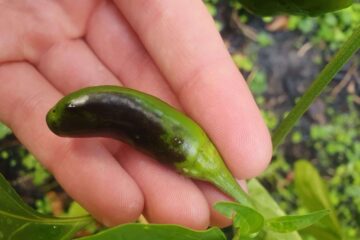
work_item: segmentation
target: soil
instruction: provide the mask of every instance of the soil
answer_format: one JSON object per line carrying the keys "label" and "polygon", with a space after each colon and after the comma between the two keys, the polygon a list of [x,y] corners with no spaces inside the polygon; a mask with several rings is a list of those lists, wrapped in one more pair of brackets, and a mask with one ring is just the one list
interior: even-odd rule
{"label": "soil", "polygon": [[[250,15],[244,11],[238,12],[237,15],[246,15],[249,19],[245,26],[257,34],[265,30],[274,41],[270,46],[264,47],[259,46],[255,41],[244,34],[244,30],[235,23],[232,17],[234,11],[223,0],[217,18],[224,23],[222,35],[229,48],[229,52],[239,52],[250,55],[256,53],[256,64],[257,68],[265,72],[267,77],[267,89],[265,94],[266,102],[264,108],[274,112],[279,116],[288,111],[294,106],[297,99],[302,96],[305,91],[326,64],[335,53],[327,48],[325,44],[312,45],[310,42],[310,35],[306,36],[298,31],[287,31],[283,29],[272,32],[266,30],[268,26],[261,20],[258,17]],[[352,59],[334,78],[323,95],[314,102],[299,124],[298,129],[303,132],[309,129],[309,125],[316,123],[324,123],[327,121],[325,111],[328,105],[340,112],[348,112],[347,96],[351,94],[360,98],[360,53],[358,52]],[[345,79],[350,71],[354,73],[344,85]],[[315,64],[318,59],[322,59],[322,64]],[[304,153],[304,149],[300,149],[294,152]],[[356,103],[356,105],[360,111],[360,102]],[[246,79],[247,72],[243,73]],[[335,95],[334,92],[335,87],[337,91]]]}

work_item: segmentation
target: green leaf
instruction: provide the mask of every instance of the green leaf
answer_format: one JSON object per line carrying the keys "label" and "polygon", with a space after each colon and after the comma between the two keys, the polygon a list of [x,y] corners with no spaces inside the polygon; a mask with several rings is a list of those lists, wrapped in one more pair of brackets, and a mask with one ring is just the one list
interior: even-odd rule
{"label": "green leaf", "polygon": [[343,238],[333,234],[328,228],[325,228],[321,226],[315,225],[314,225],[302,230],[301,229],[301,234],[304,235],[309,235],[315,237],[315,239],[319,239],[334,240],[339,240]]}
{"label": "green leaf", "polygon": [[[78,203],[74,201],[70,204],[70,205],[67,212],[62,215],[61,217],[78,217],[82,216],[89,215],[89,214],[86,209],[85,209]],[[93,222],[84,227],[82,230],[89,234],[89,235],[99,231],[99,226],[97,222],[93,221]]]}
{"label": "green leaf", "polygon": [[266,47],[272,45],[274,41],[269,34],[263,31],[263,32],[258,33],[256,40],[260,45],[262,47]]}
{"label": "green leaf", "polygon": [[301,201],[304,205],[306,207],[311,211],[317,210],[325,208],[329,209],[333,207],[332,206],[330,200],[328,191],[325,185],[318,172],[308,161],[304,160],[300,160],[295,163],[295,188],[299,196]]}
{"label": "green leaf", "polygon": [[304,15],[315,16],[320,15],[325,13],[330,12],[336,11],[350,6],[354,2],[351,0],[318,0],[314,1],[304,0],[235,0],[242,4],[246,9],[255,14],[262,16],[270,16],[282,14]]}
{"label": "green leaf", "polygon": [[245,236],[259,232],[263,228],[264,224],[264,220],[263,216],[253,209],[233,202],[219,202],[214,205],[214,209],[221,213],[227,217],[234,220],[233,224],[235,228],[239,229],[241,236]]}
{"label": "green leaf", "polygon": [[33,182],[35,186],[39,186],[45,182],[50,176],[50,173],[41,165],[39,161],[38,162],[32,154],[29,154],[25,156],[22,161],[24,167],[28,170],[29,170],[32,177]]}
{"label": "green leaf", "polygon": [[235,54],[231,56],[234,62],[238,68],[249,72],[251,71],[253,67],[253,63],[248,57],[241,54]]}
{"label": "green leaf", "polygon": [[317,222],[324,217],[329,214],[329,210],[322,210],[314,212],[304,215],[283,216],[274,218],[266,220],[266,229],[276,232],[282,233],[286,233],[296,231],[310,226]]}
{"label": "green leaf", "polygon": [[251,92],[257,96],[263,95],[267,89],[268,88],[267,83],[266,75],[264,72],[260,71],[256,71],[256,72],[253,79],[250,81],[249,86],[251,90]]}
{"label": "green leaf", "polygon": [[45,216],[36,212],[24,203],[11,186],[7,182],[5,178],[0,173],[0,235],[3,239],[20,240],[28,239],[35,240],[65,240],[69,239],[80,229],[92,221],[90,217],[68,218],[57,218]]}
{"label": "green leaf", "polygon": [[6,126],[2,123],[0,121],[0,139],[4,138],[4,137],[10,133],[11,133],[11,130]]}
{"label": "green leaf", "polygon": [[[261,212],[265,219],[273,218],[286,215],[283,211],[277,204],[263,186],[259,182],[258,180],[254,179],[248,182],[249,193],[251,197],[254,201],[256,209]],[[303,240],[297,232],[287,233],[278,233],[270,231],[267,231],[265,234],[264,240]]]}
{"label": "green leaf", "polygon": [[330,200],[329,192],[319,174],[316,168],[314,168],[308,161],[302,160],[296,162],[295,167],[295,190],[300,198],[300,202],[310,211],[314,211],[322,209],[329,209],[330,213],[328,217],[324,218],[321,222],[328,230],[339,237],[341,236],[341,229],[338,218],[337,218]]}
{"label": "green leaf", "polygon": [[142,224],[125,224],[101,232],[95,235],[87,237],[80,238],[77,240],[226,240],[225,236],[222,231],[218,228],[212,228],[206,231],[196,231],[186,228],[180,226],[174,225]]}
{"label": "green leaf", "polygon": [[64,216],[69,217],[78,217],[90,214],[80,205],[80,204],[74,201],[70,204],[68,211]]}

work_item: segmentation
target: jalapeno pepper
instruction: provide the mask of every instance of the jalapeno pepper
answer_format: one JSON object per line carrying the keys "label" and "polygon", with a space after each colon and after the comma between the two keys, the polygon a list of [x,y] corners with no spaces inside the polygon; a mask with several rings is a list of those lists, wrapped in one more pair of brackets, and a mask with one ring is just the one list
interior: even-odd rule
{"label": "jalapeno pepper", "polygon": [[48,113],[46,119],[49,128],[56,134],[60,136],[71,137],[111,137],[124,142],[164,163],[170,163],[180,172],[186,176],[210,182],[242,204],[249,206],[253,205],[248,197],[242,190],[225,165],[219,153],[202,128],[192,120],[166,103],[155,97],[132,89],[114,86],[98,86],[82,89],[70,94],[59,101]]}

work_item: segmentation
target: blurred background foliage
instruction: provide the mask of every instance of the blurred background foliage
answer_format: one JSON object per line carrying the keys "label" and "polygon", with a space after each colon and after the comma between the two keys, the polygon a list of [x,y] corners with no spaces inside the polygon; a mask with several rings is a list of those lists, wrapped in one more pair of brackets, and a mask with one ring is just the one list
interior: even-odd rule
{"label": "blurred background foliage", "polygon": [[[318,99],[285,142],[275,153],[271,164],[259,179],[283,209],[289,214],[297,214],[325,208],[333,209],[332,214],[318,224],[301,232],[304,240],[322,239],[333,240],[340,239],[360,239],[360,100],[360,57],[358,53],[353,59],[336,77],[326,92]],[[324,65],[347,38],[355,27],[360,24],[360,3],[356,2],[352,7],[339,12],[327,14],[316,18],[300,16],[282,16],[267,18],[260,18],[249,14],[235,1],[231,2],[223,0],[204,0],[232,56],[235,63],[243,74],[261,110],[269,129],[273,130],[294,104]],[[53,178],[18,141],[9,128],[0,123],[0,171],[23,197],[26,202],[41,212],[58,216],[78,216],[86,211],[70,199]],[[93,225],[78,235],[82,236],[97,231],[101,227]]]}
{"label": "blurred background foliage", "polygon": [[[283,209],[289,214],[298,214],[329,207],[333,212],[329,217],[318,224],[301,232],[303,239],[309,240],[316,239],[360,239],[360,97],[360,54],[358,53],[353,59],[336,77],[329,88],[313,105],[284,143],[275,153],[271,165],[259,178]],[[231,4],[218,0],[205,1],[217,24],[236,64],[246,79],[270,129],[273,130],[284,116],[293,106],[317,74],[341,45],[350,35],[355,27],[360,24],[360,3],[356,2],[352,7],[339,12],[327,14],[316,18],[301,16],[282,16],[267,18],[259,18],[246,13],[236,1]]]}

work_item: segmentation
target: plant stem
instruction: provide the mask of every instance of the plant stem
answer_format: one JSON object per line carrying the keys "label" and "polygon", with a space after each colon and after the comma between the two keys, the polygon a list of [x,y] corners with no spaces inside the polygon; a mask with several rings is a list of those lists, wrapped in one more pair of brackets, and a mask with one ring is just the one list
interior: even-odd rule
{"label": "plant stem", "polygon": [[307,110],[317,97],[323,92],[325,88],[331,81],[334,77],[350,59],[360,48],[360,25],[354,31],[350,37],[343,45],[332,59],[325,67],[300,99],[295,106],[290,112],[283,120],[277,128],[272,135],[273,150],[275,150],[284,139],[287,135],[292,129],[301,117]]}

